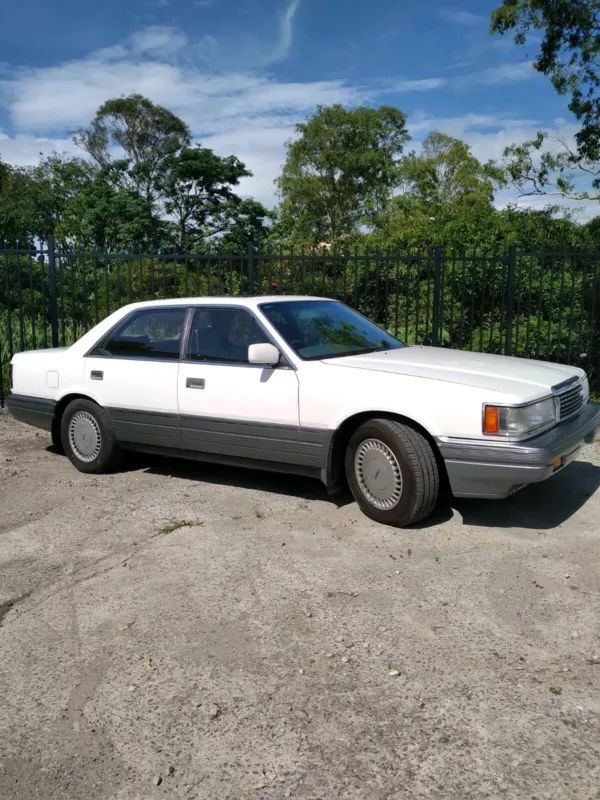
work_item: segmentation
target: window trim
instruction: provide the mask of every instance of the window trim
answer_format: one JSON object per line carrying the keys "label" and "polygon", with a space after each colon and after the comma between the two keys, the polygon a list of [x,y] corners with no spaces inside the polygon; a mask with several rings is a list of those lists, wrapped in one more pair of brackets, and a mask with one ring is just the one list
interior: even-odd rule
{"label": "window trim", "polygon": [[[113,325],[84,355],[85,358],[93,358],[114,359],[146,362],[150,361],[164,363],[180,363],[182,359],[183,345],[186,333],[186,327],[190,310],[188,306],[183,304],[180,306],[163,306],[140,308],[133,310]],[[166,310],[180,310],[185,311],[180,339],[180,343],[179,354],[173,358],[169,358],[149,356],[144,356],[105,354],[94,354],[94,350],[108,341],[119,328],[124,327],[133,319],[140,314],[155,311],[163,311]]]}
{"label": "window trim", "polygon": [[[181,363],[210,366],[220,366],[265,369],[286,369],[297,370],[296,366],[291,362],[275,339],[252,308],[242,304],[224,303],[220,304],[212,303],[210,304],[200,304],[189,306],[181,351]],[[242,310],[252,317],[265,336],[269,343],[276,347],[280,354],[280,363],[276,365],[269,365],[253,364],[246,362],[220,361],[205,361],[189,358],[189,342],[193,320],[197,310],[210,310],[212,309],[229,309]]]}
{"label": "window trim", "polygon": [[282,300],[278,300],[274,303],[270,302],[263,302],[256,306],[278,333],[286,344],[299,359],[306,362],[317,361],[326,361],[336,358],[358,356],[374,352],[387,352],[385,351],[374,351],[372,350],[355,353],[344,353],[327,356],[316,356],[304,357],[293,347],[270,320],[264,310],[264,306],[273,304],[282,305],[298,302],[316,302],[314,301],[326,302],[342,306],[352,311],[371,324],[381,329],[385,333],[400,342],[401,347],[392,349],[401,349],[410,347],[411,346],[391,334],[357,310],[337,299],[332,299],[315,297],[305,300],[292,299]]}

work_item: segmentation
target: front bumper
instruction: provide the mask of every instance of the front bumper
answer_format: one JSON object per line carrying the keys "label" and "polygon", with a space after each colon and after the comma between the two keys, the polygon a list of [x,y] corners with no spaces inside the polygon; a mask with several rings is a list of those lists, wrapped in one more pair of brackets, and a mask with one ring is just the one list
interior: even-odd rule
{"label": "front bumper", "polygon": [[[592,442],[600,426],[600,404],[589,403],[577,417],[559,425],[547,432],[523,442],[514,443],[498,441],[457,439],[445,437],[438,438],[437,443],[445,463],[452,491],[456,497],[499,499],[509,496],[526,485],[542,481],[564,468],[576,458],[585,441]],[[554,466],[555,459],[562,459],[559,467]]]}

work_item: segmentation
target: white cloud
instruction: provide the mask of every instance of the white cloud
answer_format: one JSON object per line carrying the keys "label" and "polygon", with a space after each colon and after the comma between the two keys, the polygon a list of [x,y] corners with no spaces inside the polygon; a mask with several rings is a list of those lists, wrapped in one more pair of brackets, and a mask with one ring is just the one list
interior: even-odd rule
{"label": "white cloud", "polygon": [[150,26],[133,34],[130,39],[130,45],[131,53],[141,56],[147,56],[151,58],[173,58],[189,44],[186,34],[176,28],[168,26]]}
{"label": "white cloud", "polygon": [[448,81],[443,78],[429,78],[427,79],[403,80],[393,84],[393,91],[400,92],[418,92],[429,91],[437,89],[447,85]]}
{"label": "white cloud", "polygon": [[486,18],[466,11],[446,9],[440,9],[439,13],[442,18],[449,22],[461,25],[470,26],[476,26],[485,22]]}
{"label": "white cloud", "polygon": [[403,79],[386,84],[385,91],[402,92],[422,92],[431,91],[446,87],[457,90],[462,90],[479,85],[498,85],[524,81],[534,79],[536,75],[531,62],[507,63],[477,71],[449,77],[442,77],[415,79]]}
{"label": "white cloud", "polygon": [[209,7],[213,5],[213,0],[192,0],[192,6],[196,8],[202,8]]}
{"label": "white cloud", "polygon": [[508,82],[517,82],[534,79],[538,75],[533,68],[533,62],[527,61],[516,63],[508,63],[485,69],[466,78],[465,82],[470,85],[477,84],[491,85],[502,84]]}
{"label": "white cloud", "polygon": [[24,166],[34,166],[39,160],[40,154],[46,156],[54,152],[65,152],[71,155],[82,156],[81,152],[69,138],[52,138],[22,134],[10,137],[0,131],[0,158],[7,163]]}
{"label": "white cloud", "polygon": [[281,26],[280,37],[271,55],[271,62],[281,61],[288,56],[292,45],[293,35],[293,21],[300,4],[300,0],[291,0],[281,19]]}

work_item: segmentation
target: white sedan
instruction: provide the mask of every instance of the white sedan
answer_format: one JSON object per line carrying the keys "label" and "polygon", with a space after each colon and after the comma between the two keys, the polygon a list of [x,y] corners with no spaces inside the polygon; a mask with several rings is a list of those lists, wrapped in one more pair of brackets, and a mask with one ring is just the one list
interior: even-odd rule
{"label": "white sedan", "polygon": [[11,390],[7,405],[15,418],[50,431],[55,445],[65,451],[77,470],[99,473],[114,468],[123,450],[135,450],[316,476],[333,492],[347,481],[361,510],[376,521],[398,526],[414,523],[432,513],[444,480],[458,497],[505,498],[525,485],[544,480],[575,459],[584,441],[591,441],[600,425],[600,406],[590,403],[586,373],[574,367],[521,359],[425,347],[409,347],[340,302],[312,297],[262,297],[254,298],[192,298],[138,303],[119,309],[69,347],[15,354],[11,364]]}

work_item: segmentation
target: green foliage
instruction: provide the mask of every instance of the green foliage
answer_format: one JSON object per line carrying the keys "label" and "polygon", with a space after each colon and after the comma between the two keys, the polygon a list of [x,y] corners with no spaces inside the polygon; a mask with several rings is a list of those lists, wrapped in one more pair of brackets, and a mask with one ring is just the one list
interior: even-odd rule
{"label": "green foliage", "polygon": [[490,174],[471,153],[470,148],[464,142],[434,130],[424,140],[420,154],[412,152],[402,160],[399,171],[400,181],[405,193],[432,210],[443,206],[460,204],[472,206],[482,203],[490,203],[493,198],[493,183]]}
{"label": "green foliage", "polygon": [[158,167],[156,182],[157,191],[166,213],[175,220],[173,226],[177,248],[184,250],[213,235],[227,231],[229,218],[235,211],[235,207],[240,201],[233,191],[241,179],[252,174],[236,156],[220,157],[207,148],[196,147],[183,149],[165,156]]}
{"label": "green foliage", "polygon": [[132,165],[125,176],[137,190],[150,194],[155,174],[164,157],[190,145],[192,136],[189,127],[174,113],[137,93],[126,97],[110,99],[100,106],[89,127],[78,129],[74,136],[74,141],[87,152],[98,165],[103,167],[111,162],[111,148],[120,147]]}
{"label": "green foliage", "polygon": [[92,179],[82,186],[79,192],[68,198],[64,204],[60,221],[54,230],[65,250],[97,249],[103,252],[114,250],[141,249],[157,249],[168,241],[168,225],[158,216],[153,201],[133,188],[122,188],[118,177],[127,169],[127,162],[113,162],[98,170]]}
{"label": "green foliage", "polygon": [[579,155],[596,163],[600,158],[600,7],[597,0],[503,0],[501,5],[493,11],[491,18],[491,32],[502,34],[510,31],[515,33],[514,40],[519,45],[534,45],[534,36],[541,32],[542,37],[534,64],[536,70],[550,78],[555,89],[562,95],[570,95],[569,109],[580,122],[581,127],[576,137]]}
{"label": "green foliage", "polygon": [[43,192],[26,168],[12,167],[0,161],[0,241],[6,240],[9,245],[16,246],[17,241],[22,246],[29,246],[38,231],[46,230],[49,224],[48,215],[42,201]]}
{"label": "green foliage", "polygon": [[399,109],[384,106],[377,109],[362,107],[348,110],[339,105],[329,107],[318,107],[317,111],[307,122],[296,125],[297,139],[288,143],[287,159],[277,184],[282,200],[282,216],[293,219],[295,228],[314,243],[322,239],[334,241],[343,235],[351,232],[361,222],[386,206],[398,181],[398,157],[409,138],[406,127],[406,117]]}
{"label": "green foliage", "polygon": [[[503,173],[504,181],[517,187],[522,195],[538,195],[559,196],[574,200],[600,200],[600,163],[595,162],[572,150],[565,140],[539,132],[534,140],[509,146],[504,150],[503,161],[498,167]],[[591,183],[591,189],[577,189],[577,179],[584,177]]]}

